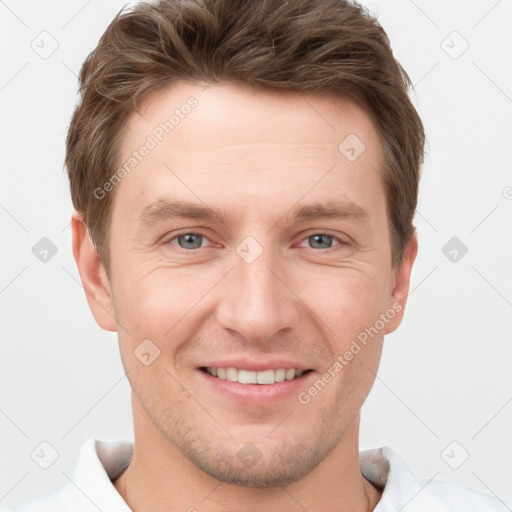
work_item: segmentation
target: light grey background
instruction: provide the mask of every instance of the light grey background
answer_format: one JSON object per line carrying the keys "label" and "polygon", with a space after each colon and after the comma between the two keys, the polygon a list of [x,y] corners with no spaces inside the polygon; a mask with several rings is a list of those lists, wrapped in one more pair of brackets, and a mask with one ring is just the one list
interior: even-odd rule
{"label": "light grey background", "polygon": [[[512,157],[511,146],[512,98],[512,0],[452,1],[388,0],[366,3],[387,30],[395,53],[416,85],[413,98],[426,127],[428,143],[416,223],[419,235],[419,254],[413,272],[411,290],[403,325],[386,339],[379,376],[362,411],[361,448],[389,445],[403,455],[412,471],[428,479],[445,479],[512,501],[512,387],[510,366],[512,353]],[[0,71],[1,163],[0,213],[2,249],[0,253],[0,297],[2,350],[0,360],[0,507],[10,508],[58,489],[71,479],[81,443],[88,438],[132,438],[129,386],[119,358],[116,335],[100,330],[89,311],[72,256],[69,223],[72,208],[63,163],[66,132],[76,98],[78,70],[109,22],[126,1],[28,1],[0,0],[0,42],[2,50]],[[58,459],[47,469],[42,469],[30,455],[45,440],[58,452]],[[58,252],[44,264],[31,251],[42,237],[49,237]],[[469,249],[453,263],[441,249],[454,236]]]}

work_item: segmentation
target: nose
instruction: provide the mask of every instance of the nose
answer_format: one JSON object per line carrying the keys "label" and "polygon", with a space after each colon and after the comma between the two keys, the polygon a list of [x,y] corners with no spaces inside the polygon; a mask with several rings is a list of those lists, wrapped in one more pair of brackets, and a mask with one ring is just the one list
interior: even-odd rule
{"label": "nose", "polygon": [[298,325],[301,307],[290,272],[284,266],[278,255],[274,255],[269,251],[264,250],[254,261],[247,260],[235,253],[233,259],[233,268],[223,281],[220,303],[217,310],[217,320],[220,326],[229,331],[237,333],[249,342],[269,342],[278,335],[289,334],[290,328]]}

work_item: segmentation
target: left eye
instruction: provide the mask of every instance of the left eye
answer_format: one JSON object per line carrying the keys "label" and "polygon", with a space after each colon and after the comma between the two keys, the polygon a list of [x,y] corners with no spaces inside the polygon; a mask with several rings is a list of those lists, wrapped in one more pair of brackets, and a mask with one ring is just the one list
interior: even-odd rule
{"label": "left eye", "polygon": [[[319,249],[328,249],[332,247],[333,240],[335,240],[339,243],[336,245],[342,245],[344,242],[340,239],[332,235],[325,233],[316,233],[309,236],[303,241],[308,241],[312,244],[312,248]],[[327,243],[328,247],[324,247]]]}

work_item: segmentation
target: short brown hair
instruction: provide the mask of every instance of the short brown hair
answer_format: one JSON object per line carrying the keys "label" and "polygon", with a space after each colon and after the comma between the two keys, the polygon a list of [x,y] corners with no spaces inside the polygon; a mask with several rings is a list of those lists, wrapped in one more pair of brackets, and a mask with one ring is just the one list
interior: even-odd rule
{"label": "short brown hair", "polygon": [[393,55],[387,35],[374,17],[363,7],[347,0],[160,0],[154,3],[144,2],[127,11],[121,10],[108,27],[96,47],[85,60],[80,73],[80,101],[73,115],[67,138],[66,161],[74,207],[84,220],[104,265],[109,274],[109,231],[113,192],[100,199],[93,193],[114,174],[118,165],[125,124],[132,113],[153,93],[180,81],[199,84],[233,82],[260,89],[329,94],[354,101],[370,115],[377,129],[385,157],[381,173],[384,179],[394,268],[401,263],[403,251],[415,230],[412,223],[417,203],[418,189],[425,139],[422,122],[408,96],[411,80]]}

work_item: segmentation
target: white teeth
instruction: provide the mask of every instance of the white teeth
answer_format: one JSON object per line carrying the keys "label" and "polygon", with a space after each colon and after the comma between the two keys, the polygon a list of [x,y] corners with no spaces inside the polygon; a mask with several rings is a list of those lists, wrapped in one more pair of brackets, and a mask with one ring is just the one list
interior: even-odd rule
{"label": "white teeth", "polygon": [[253,371],[242,370],[238,370],[238,381],[239,383],[250,384],[256,384],[257,382],[257,372]]}
{"label": "white teeth", "polygon": [[228,367],[226,370],[226,378],[228,381],[237,382],[238,380],[238,371],[237,369],[232,367]]}
{"label": "white teeth", "polygon": [[275,382],[281,382],[285,380],[286,372],[286,370],[284,369],[279,369],[274,371],[274,376]]}
{"label": "white teeth", "polygon": [[286,380],[292,380],[299,377],[304,374],[304,370],[288,369],[284,369],[257,371],[251,371],[242,369],[238,369],[233,367],[221,368],[208,367],[206,369],[209,374],[224,380],[228,380],[232,382],[237,382],[245,384],[260,384],[264,385],[277,383]]}
{"label": "white teeth", "polygon": [[257,379],[257,383],[260,384],[273,384],[275,381],[274,370],[271,369],[269,370],[257,372],[254,372]]}
{"label": "white teeth", "polygon": [[286,380],[292,380],[295,376],[295,370],[293,369],[287,369],[285,375]]}

